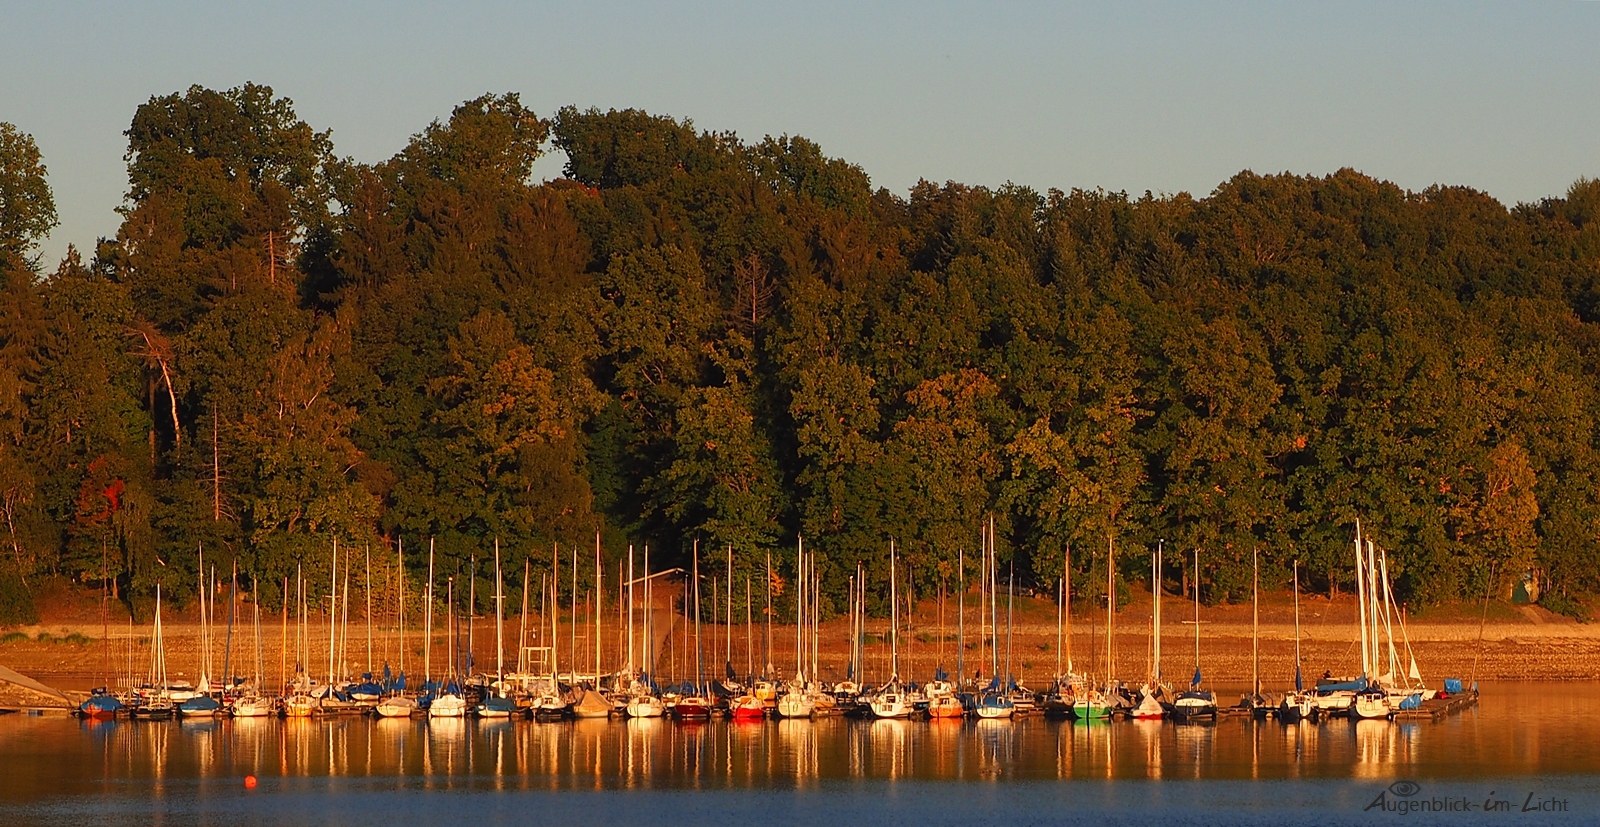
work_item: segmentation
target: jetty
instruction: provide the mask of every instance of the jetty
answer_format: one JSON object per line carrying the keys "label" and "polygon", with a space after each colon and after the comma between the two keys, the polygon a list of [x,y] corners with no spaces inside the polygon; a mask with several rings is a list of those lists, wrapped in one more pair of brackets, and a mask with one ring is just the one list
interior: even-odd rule
{"label": "jetty", "polygon": [[1417,708],[1396,710],[1393,715],[1393,720],[1426,720],[1437,721],[1475,706],[1478,702],[1478,693],[1474,691],[1467,691],[1444,697],[1438,697],[1422,702]]}
{"label": "jetty", "polygon": [[77,703],[60,691],[0,664],[0,711],[11,712],[69,712],[77,708]]}

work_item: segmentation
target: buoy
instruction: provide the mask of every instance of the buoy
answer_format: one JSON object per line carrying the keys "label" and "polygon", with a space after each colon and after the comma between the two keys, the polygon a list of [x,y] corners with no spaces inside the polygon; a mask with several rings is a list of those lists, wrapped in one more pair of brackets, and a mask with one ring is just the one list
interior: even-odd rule
{"label": "buoy", "polygon": [[257,787],[257,778],[253,775],[247,775],[244,779],[244,785],[246,789],[253,789]]}

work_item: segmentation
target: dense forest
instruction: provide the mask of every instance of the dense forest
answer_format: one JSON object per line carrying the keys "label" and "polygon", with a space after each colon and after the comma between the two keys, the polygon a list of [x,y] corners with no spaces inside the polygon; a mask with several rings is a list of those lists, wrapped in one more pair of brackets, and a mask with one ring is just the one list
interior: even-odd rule
{"label": "dense forest", "polygon": [[[0,622],[29,619],[40,583],[70,580],[146,607],[158,581],[181,601],[195,592],[195,556],[261,581],[259,600],[273,606],[296,567],[325,584],[332,544],[392,560],[399,542],[414,577],[424,575],[430,539],[444,571],[484,570],[497,540],[511,571],[575,551],[587,582],[599,531],[610,579],[629,544],[650,545],[655,567],[686,564],[694,547],[741,582],[776,561],[780,594],[803,535],[836,612],[859,560],[886,597],[889,541],[923,594],[954,581],[963,550],[970,579],[981,526],[994,519],[999,559],[1024,583],[1052,591],[1069,548],[1075,589],[1094,594],[1110,555],[1130,577],[1148,579],[1150,551],[1163,542],[1170,590],[1180,589],[1197,548],[1206,601],[1247,596],[1253,550],[1260,549],[1264,582],[1286,586],[1294,560],[1311,589],[1349,590],[1356,520],[1386,549],[1401,598],[1420,606],[1500,589],[1536,570],[1551,608],[1576,614],[1600,582],[1600,182],[1578,180],[1564,197],[1507,208],[1480,191],[1443,185],[1412,193],[1347,169],[1321,178],[1241,172],[1204,198],[920,183],[903,196],[872,185],[866,171],[797,136],[748,141],[647,112],[567,108],[542,118],[509,93],[467,101],[381,164],[354,163],[267,86],[193,88],[140,105],[127,131],[128,185],[117,236],[50,266],[35,251],[56,221],[44,161],[22,129],[0,125]],[[546,152],[565,156],[564,177],[535,183],[530,168]]]}

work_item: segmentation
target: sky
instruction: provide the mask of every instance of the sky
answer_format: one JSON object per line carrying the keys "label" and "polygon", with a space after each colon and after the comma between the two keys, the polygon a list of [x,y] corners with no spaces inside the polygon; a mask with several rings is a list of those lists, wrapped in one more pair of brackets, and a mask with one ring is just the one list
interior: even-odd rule
{"label": "sky", "polygon": [[[139,104],[196,84],[222,90],[257,81],[292,99],[300,116],[317,129],[331,129],[337,154],[365,162],[382,161],[459,103],[487,92],[516,92],[541,116],[565,106],[644,109],[757,141],[764,135],[802,135],[865,169],[876,184],[903,194],[918,181],[1204,195],[1240,170],[1325,175],[1347,166],[1415,191],[1436,184],[1471,186],[1510,204],[1562,195],[1579,176],[1600,177],[1600,3],[1594,2],[926,2],[450,2],[0,2],[0,118],[35,136],[48,167],[62,224],[40,248],[48,270],[71,243],[85,250],[116,232],[126,181],[124,130]],[[542,160],[536,175],[559,176],[560,158]]]}

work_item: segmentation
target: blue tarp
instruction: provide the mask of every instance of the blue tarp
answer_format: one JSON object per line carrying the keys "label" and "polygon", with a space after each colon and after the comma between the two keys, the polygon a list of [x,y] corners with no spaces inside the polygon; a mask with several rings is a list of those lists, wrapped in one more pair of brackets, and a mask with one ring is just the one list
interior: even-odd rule
{"label": "blue tarp", "polygon": [[1401,702],[1398,708],[1402,710],[1410,710],[1419,708],[1422,702],[1422,693],[1414,693]]}
{"label": "blue tarp", "polygon": [[1464,692],[1462,682],[1457,678],[1446,678],[1444,682],[1445,691],[1450,694],[1459,694]]}

